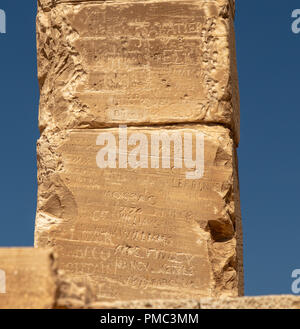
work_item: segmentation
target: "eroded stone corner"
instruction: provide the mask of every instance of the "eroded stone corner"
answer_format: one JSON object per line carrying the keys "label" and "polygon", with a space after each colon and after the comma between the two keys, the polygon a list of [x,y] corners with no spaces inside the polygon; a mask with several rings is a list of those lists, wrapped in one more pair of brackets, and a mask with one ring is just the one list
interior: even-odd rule
{"label": "eroded stone corner", "polygon": [[79,51],[71,44],[79,37],[77,32],[69,23],[65,17],[73,10],[72,6],[60,6],[59,8],[53,7],[51,11],[45,11],[39,8],[37,16],[37,40],[38,62],[38,76],[40,91],[39,126],[41,132],[48,131],[56,132],[60,130],[64,130],[74,126],[78,116],[84,116],[86,106],[80,102],[78,98],[74,95],[74,86],[85,81],[86,74],[82,65],[82,60]]}
{"label": "eroded stone corner", "polygon": [[209,244],[209,252],[213,271],[215,286],[214,284],[213,297],[233,297],[243,295],[243,276],[242,243],[241,215],[239,195],[239,188],[236,147],[233,141],[229,139],[229,143],[222,144],[216,153],[215,162],[218,165],[229,166],[232,170],[227,181],[223,183],[222,190],[218,193],[225,203],[222,211],[216,219],[208,221],[208,226],[211,237]]}

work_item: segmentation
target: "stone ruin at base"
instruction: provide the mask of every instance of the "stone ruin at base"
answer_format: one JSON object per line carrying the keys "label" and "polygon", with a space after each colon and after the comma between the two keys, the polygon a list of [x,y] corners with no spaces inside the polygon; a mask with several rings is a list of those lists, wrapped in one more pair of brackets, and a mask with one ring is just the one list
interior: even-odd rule
{"label": "stone ruin at base", "polygon": [[[234,23],[235,0],[206,1],[202,0],[154,0],[150,1],[118,0],[113,1],[39,0],[37,20],[38,64],[40,91],[39,125],[41,134],[38,144],[38,199],[35,236],[35,249],[3,249],[0,253],[0,265],[13,279],[6,287],[15,291],[22,280],[25,292],[16,296],[15,305],[9,294],[0,295],[0,307],[50,308],[55,307],[105,308],[110,307],[128,308],[151,307],[196,308],[249,307],[278,306],[299,307],[299,299],[291,297],[284,299],[238,299],[243,293],[242,233],[237,158],[236,149],[239,142],[239,97],[235,50]],[[13,265],[19,269],[20,276],[13,276]],[[43,300],[36,299],[36,288]],[[29,283],[29,276],[37,278]],[[36,263],[42,264],[37,271]]]}

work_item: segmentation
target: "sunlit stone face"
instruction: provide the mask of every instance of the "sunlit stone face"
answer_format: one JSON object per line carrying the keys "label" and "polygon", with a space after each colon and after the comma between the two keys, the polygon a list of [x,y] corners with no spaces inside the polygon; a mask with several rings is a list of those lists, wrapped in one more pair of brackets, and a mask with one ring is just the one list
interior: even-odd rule
{"label": "sunlit stone face", "polygon": [[[59,165],[60,169],[54,173],[43,175],[39,190],[39,199],[36,237],[38,246],[52,245],[59,255],[59,261],[61,268],[78,280],[88,280],[101,298],[113,299],[152,298],[180,298],[208,296],[216,293],[215,257],[228,261],[236,258],[236,248],[235,221],[240,219],[233,200],[238,191],[233,164],[235,157],[228,129],[218,126],[199,126],[176,128],[161,128],[161,132],[172,134],[179,131],[179,136],[189,133],[195,135],[200,132],[204,134],[204,175],[200,178],[190,179],[186,177],[187,168],[174,168],[174,143],[170,143],[171,151],[171,168],[162,168],[162,157],[159,168],[151,168],[151,153],[148,152],[149,168],[119,168],[119,162],[115,168],[99,168],[96,157],[102,147],[97,144],[97,140],[102,133],[109,133],[116,138],[119,147],[118,128],[97,130],[71,130],[57,146],[57,151],[60,155]],[[220,288],[225,289],[224,293],[235,294],[237,290],[237,266],[233,264],[225,271],[231,281],[229,286],[223,287],[224,282],[219,282]],[[136,133],[143,134],[149,141],[156,128],[127,128],[128,138]],[[127,146],[128,158],[136,146]],[[192,157],[195,158],[196,139],[194,139]],[[39,156],[43,157],[42,149]]]}
{"label": "sunlit stone face", "polygon": [[[112,301],[116,300],[170,298],[193,298],[213,296],[236,296],[242,292],[242,251],[236,148],[239,138],[239,108],[233,24],[233,2],[225,0],[213,1],[67,1],[48,1],[40,1],[37,23],[39,80],[41,91],[39,120],[41,135],[38,145],[39,188],[35,238],[37,246],[53,246],[58,255],[59,266],[74,280],[89,284],[100,300]],[[156,142],[153,134],[163,134]],[[126,137],[120,130],[126,126]]]}
{"label": "sunlit stone face", "polygon": [[[230,6],[225,10],[224,5],[214,1],[153,1],[143,2],[137,1],[119,2],[60,4],[45,15],[42,11],[38,16],[38,37],[40,69],[39,74],[43,84],[40,111],[40,127],[55,125],[64,128],[70,127],[93,128],[123,124],[139,125],[164,123],[209,122],[226,124],[234,130],[237,142],[239,138],[239,115],[238,92],[232,25],[233,21]],[[44,24],[48,29],[46,34],[42,29]]]}

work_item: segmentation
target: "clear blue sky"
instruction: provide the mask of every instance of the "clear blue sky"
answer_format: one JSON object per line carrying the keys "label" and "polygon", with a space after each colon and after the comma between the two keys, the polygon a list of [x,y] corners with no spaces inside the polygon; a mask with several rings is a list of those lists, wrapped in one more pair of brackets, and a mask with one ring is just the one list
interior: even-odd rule
{"label": "clear blue sky", "polygon": [[[291,270],[300,267],[300,205],[299,192],[300,174],[299,129],[300,113],[299,102],[300,36],[291,32],[291,13],[293,9],[300,8],[299,0],[280,1],[264,0],[237,0],[237,16],[236,23],[237,45],[241,100],[241,141],[239,152],[241,195],[244,232],[245,258],[245,273],[246,295],[291,293]],[[37,127],[38,109],[38,92],[36,64],[35,28],[36,0],[21,1],[1,0],[0,9],[6,10],[7,20],[7,35],[0,34],[0,92],[1,126],[0,131],[1,145],[0,180],[1,184],[0,193],[1,207],[0,246],[33,246],[34,223],[36,200],[36,141],[39,135]]]}

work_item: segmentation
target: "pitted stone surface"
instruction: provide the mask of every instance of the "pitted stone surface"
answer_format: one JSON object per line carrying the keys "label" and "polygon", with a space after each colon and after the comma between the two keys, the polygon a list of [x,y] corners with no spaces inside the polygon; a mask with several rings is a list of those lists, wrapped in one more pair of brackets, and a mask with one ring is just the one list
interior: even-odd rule
{"label": "pitted stone surface", "polygon": [[[225,0],[213,1],[194,0],[180,1],[55,1],[41,0],[38,5],[37,28],[39,81],[41,90],[39,118],[41,137],[38,142],[38,181],[39,185],[35,240],[37,247],[52,246],[57,253],[59,265],[76,284],[90,286],[97,299],[108,302],[141,299],[171,299],[237,296],[243,294],[242,236],[236,149],[239,141],[239,101],[233,21],[234,17],[234,1]],[[189,169],[176,167],[175,162],[184,158],[171,150],[170,158],[172,167],[151,167],[150,162],[157,157],[151,154],[150,138],[153,133],[177,134],[182,141],[185,134],[204,134],[203,167],[199,169],[200,177],[189,177]],[[100,134],[120,135],[119,125],[127,126],[129,135],[135,136],[128,145],[130,155],[126,160],[130,165],[126,167],[119,164],[122,153],[113,153],[118,159],[115,168],[100,168],[97,158],[101,149],[97,140]],[[141,148],[136,139],[137,135],[143,135],[148,144],[146,148]],[[192,146],[192,158],[198,157],[196,142]]]}
{"label": "pitted stone surface", "polygon": [[[54,307],[56,299],[56,270],[52,251],[47,249],[19,248],[0,248],[0,287],[1,288],[5,287],[5,291],[0,289],[0,301],[0,309],[9,309],[13,308],[28,309],[37,308],[42,309]],[[2,274],[5,273],[5,278]]]}
{"label": "pitted stone surface", "polygon": [[39,77],[41,89],[40,114],[40,129],[93,128],[109,127],[121,124],[140,125],[197,122],[220,123],[232,128],[237,144],[239,139],[239,98],[236,66],[232,10],[227,1],[153,1],[59,2],[49,10],[39,7],[37,32],[38,46]]}
{"label": "pitted stone surface", "polygon": [[[230,137],[230,131],[222,126],[161,127],[158,132],[170,135],[176,133],[183,138],[184,134],[204,133],[204,176],[200,179],[187,179],[186,175],[189,170],[185,168],[177,169],[150,168],[152,154],[147,155],[149,168],[119,168],[118,160],[115,168],[100,169],[96,163],[96,157],[101,148],[97,143],[98,136],[104,133],[114,135],[118,139],[119,129],[114,128],[98,130],[72,130],[60,140],[49,140],[54,156],[50,156],[46,141],[40,140],[39,158],[44,160],[39,163],[39,197],[36,227],[36,246],[52,246],[57,251],[61,268],[80,281],[89,280],[97,292],[98,297],[110,299],[128,299],[160,296],[166,298],[238,295],[242,288],[242,270],[238,259],[241,255],[240,238],[238,230],[240,223],[239,194],[235,163],[236,159],[234,144]],[[151,140],[153,133],[157,133],[157,127],[147,128],[127,128],[128,139],[138,133]],[[193,158],[196,158],[195,140],[193,146]],[[128,155],[136,148],[132,146],[128,148]],[[171,155],[171,166],[174,159]]]}

